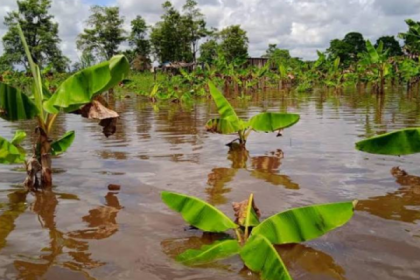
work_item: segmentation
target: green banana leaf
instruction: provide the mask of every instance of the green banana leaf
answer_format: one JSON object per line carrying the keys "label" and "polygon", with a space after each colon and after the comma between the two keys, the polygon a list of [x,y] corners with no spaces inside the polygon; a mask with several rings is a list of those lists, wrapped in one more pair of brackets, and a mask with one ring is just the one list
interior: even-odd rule
{"label": "green banana leaf", "polygon": [[72,144],[75,138],[75,133],[74,131],[70,131],[70,132],[65,133],[61,138],[51,144],[51,152],[53,156],[56,156],[61,154],[67,151],[67,150]]}
{"label": "green banana leaf", "polygon": [[11,139],[11,144],[15,145],[16,146],[20,144],[26,137],[27,135],[24,131],[18,130],[15,133],[15,134],[12,140]]}
{"label": "green banana leaf", "polygon": [[395,131],[360,141],[356,143],[356,149],[366,152],[374,154],[393,155],[407,155],[416,153],[420,153],[420,128],[409,128]]}
{"label": "green banana leaf", "polygon": [[25,160],[25,154],[23,150],[17,147],[7,140],[1,137],[0,138],[0,164],[10,164],[23,163]]}
{"label": "green banana leaf", "polygon": [[289,127],[293,125],[299,121],[300,117],[298,114],[282,113],[276,113],[264,112],[252,117],[248,122],[248,124],[253,130],[261,132],[272,132],[281,129]]}
{"label": "green banana leaf", "polygon": [[81,106],[88,103],[97,95],[115,86],[128,75],[129,69],[130,68],[129,63],[124,55],[118,55],[111,58],[110,60],[82,70],[71,76],[62,83],[51,98],[48,101],[44,102],[44,108],[47,112],[57,114],[60,108],[64,109],[64,111],[69,112],[76,110]]}
{"label": "green banana leaf", "polygon": [[289,275],[288,271],[281,258],[276,250],[271,244],[269,240],[264,237],[260,235],[253,235],[246,243],[242,249],[240,255],[246,266],[252,271],[260,273],[262,280],[292,280],[291,276]]}
{"label": "green banana leaf", "polygon": [[229,102],[224,96],[216,87],[213,83],[213,82],[209,81],[208,83],[210,91],[210,93],[217,107],[218,112],[221,118],[221,119],[225,119],[230,121],[233,125],[236,122],[238,122],[237,126],[239,126],[239,122],[240,120],[237,115],[235,111]]}
{"label": "green banana leaf", "polygon": [[366,47],[369,54],[371,63],[378,63],[379,59],[379,55],[377,51],[368,39],[366,42]]}
{"label": "green banana leaf", "polygon": [[195,227],[204,231],[211,232],[221,232],[239,227],[235,223],[222,212],[213,206],[197,198],[181,194],[171,192],[163,191],[161,195],[163,202],[171,209],[180,213],[186,222]]}
{"label": "green banana leaf", "polygon": [[216,242],[210,245],[206,245],[197,250],[192,249],[188,250],[177,256],[176,260],[186,265],[200,265],[212,262],[217,260],[224,259],[228,258],[239,253],[241,247],[240,246],[238,240],[225,240]]}
{"label": "green banana leaf", "polygon": [[240,225],[245,227],[247,229],[250,227],[254,227],[260,224],[259,218],[254,208],[255,205],[254,198],[253,194],[251,194],[248,200],[248,204],[246,208],[246,212],[245,221],[244,223],[241,223],[241,219],[238,219]]}
{"label": "green banana leaf", "polygon": [[297,243],[311,240],[321,236],[330,231],[343,225],[349,221],[353,215],[355,206],[357,201],[352,202],[342,202],[336,203],[315,205],[288,210],[274,215],[264,221],[252,230],[252,235],[262,235],[268,239],[272,244],[280,244]]}
{"label": "green banana leaf", "polygon": [[215,118],[216,119],[211,119],[207,122],[205,127],[207,131],[213,132],[221,134],[229,134],[238,132],[241,129],[240,122],[236,121],[231,121],[227,119]]}
{"label": "green banana leaf", "polygon": [[6,84],[0,82],[0,117],[8,121],[27,120],[35,118],[39,112],[34,102],[27,96],[17,89]]}

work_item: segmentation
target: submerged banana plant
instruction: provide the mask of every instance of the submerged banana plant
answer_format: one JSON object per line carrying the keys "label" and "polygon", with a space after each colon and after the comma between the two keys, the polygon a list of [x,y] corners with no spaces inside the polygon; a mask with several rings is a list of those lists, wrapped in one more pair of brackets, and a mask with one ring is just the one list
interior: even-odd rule
{"label": "submerged banana plant", "polygon": [[395,156],[414,154],[420,152],[420,128],[407,128],[399,130],[366,139],[356,143],[356,149],[366,152],[374,154],[391,155],[397,155]]}
{"label": "submerged banana plant", "polygon": [[292,279],[288,271],[276,249],[273,245],[277,245],[304,242],[317,238],[347,223],[353,215],[357,201],[315,205],[291,209],[274,215],[262,222],[259,221],[260,213],[251,194],[248,200],[234,204],[236,220],[235,222],[215,207],[195,197],[164,191],[161,195],[163,202],[171,209],[181,214],[184,220],[191,225],[205,232],[223,232],[231,229],[235,232],[237,239],[232,238],[218,241],[210,245],[204,246],[197,250],[189,249],[177,256],[176,260],[186,265],[193,266],[200,265],[231,257],[238,254],[249,269],[260,274],[262,280],[288,280]]}
{"label": "submerged banana plant", "polygon": [[[12,141],[0,138],[0,163],[9,164],[21,163],[25,162],[27,174],[27,178],[24,183],[27,188],[48,187],[52,186],[52,170],[51,157],[65,152],[71,146],[76,134],[71,130],[55,141],[50,138],[58,113],[75,113],[87,118],[100,120],[99,124],[103,127],[103,132],[107,137],[115,132],[118,114],[106,107],[106,102],[101,98],[100,94],[114,87],[127,76],[130,65],[124,56],[115,56],[108,61],[101,63],[78,72],[66,79],[57,89],[54,93],[50,93],[45,87],[41,78],[39,66],[34,62],[22,31],[18,24],[19,33],[27,56],[34,83],[32,95],[26,95],[19,90],[7,84],[0,82],[0,118],[9,121],[18,121],[36,119],[37,123],[35,131],[37,138],[33,146],[32,155],[25,161],[26,152],[19,145],[26,135],[24,132],[18,131]],[[37,173],[42,173],[39,181]]]}
{"label": "submerged banana plant", "polygon": [[222,134],[227,134],[238,133],[239,138],[232,141],[229,145],[233,144],[234,141],[238,141],[241,146],[245,147],[246,142],[249,135],[252,131],[261,132],[270,132],[279,131],[278,137],[280,136],[281,130],[291,126],[298,122],[301,117],[297,114],[264,112],[252,117],[249,121],[244,121],[238,117],[235,111],[229,102],[211,81],[208,82],[210,93],[217,107],[220,118],[211,119],[207,122],[206,127],[207,131]]}

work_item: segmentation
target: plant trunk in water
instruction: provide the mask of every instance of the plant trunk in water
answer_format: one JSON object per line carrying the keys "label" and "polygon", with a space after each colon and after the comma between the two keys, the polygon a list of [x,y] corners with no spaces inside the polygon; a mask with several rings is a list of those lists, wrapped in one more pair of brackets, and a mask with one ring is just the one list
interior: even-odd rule
{"label": "plant trunk in water", "polygon": [[44,130],[40,128],[39,131],[39,135],[38,142],[40,149],[40,154],[36,157],[40,158],[41,168],[42,166],[41,175],[41,186],[44,187],[50,187],[52,186],[52,182],[51,151],[51,141],[48,137]]}
{"label": "plant trunk in water", "polygon": [[[35,189],[39,187],[48,188],[52,186],[52,171],[51,148],[51,141],[48,136],[46,132],[41,128],[37,128],[36,131],[38,133],[38,137],[36,145],[34,152],[34,156],[25,162],[27,176],[23,184],[26,188],[31,189]],[[40,182],[38,179],[38,173],[41,173]]]}

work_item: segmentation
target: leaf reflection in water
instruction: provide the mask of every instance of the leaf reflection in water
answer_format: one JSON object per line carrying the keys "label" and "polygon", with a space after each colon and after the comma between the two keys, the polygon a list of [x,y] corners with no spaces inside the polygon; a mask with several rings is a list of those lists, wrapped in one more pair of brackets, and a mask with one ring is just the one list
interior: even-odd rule
{"label": "leaf reflection in water", "polygon": [[[231,162],[231,168],[214,168],[208,176],[207,184],[211,187],[206,188],[205,190],[208,195],[207,201],[212,204],[215,205],[225,204],[227,201],[224,195],[232,190],[225,187],[227,183],[231,182],[237,174],[238,170],[243,169],[249,172],[252,177],[262,180],[276,186],[283,186],[287,189],[291,189],[295,190],[299,189],[299,185],[291,180],[289,176],[280,174],[278,174],[281,164],[281,160],[285,157],[282,151],[278,149],[263,156],[258,156],[252,157],[246,149],[231,149],[228,153],[227,159]],[[250,168],[248,166],[250,162]]]}
{"label": "leaf reflection in water", "polygon": [[405,171],[397,167],[391,168],[391,174],[395,177],[396,182],[402,187],[392,193],[388,193],[383,196],[372,197],[366,200],[360,200],[355,210],[368,212],[374,215],[389,220],[393,220],[402,221],[408,223],[414,223],[420,220],[420,177],[407,174]]}
{"label": "leaf reflection in water", "polygon": [[[15,260],[13,264],[17,274],[16,279],[41,279],[50,271],[54,268],[59,267],[78,273],[84,279],[94,279],[87,270],[99,267],[106,263],[93,259],[89,250],[89,241],[85,240],[96,239],[102,239],[110,237],[118,231],[118,225],[116,219],[118,212],[122,207],[115,193],[110,192],[105,196],[106,204],[90,210],[88,214],[81,219],[88,224],[88,229],[65,232],[57,228],[56,214],[58,206],[61,200],[79,200],[77,196],[63,193],[57,193],[50,189],[46,189],[40,192],[33,193],[34,201],[29,205],[29,209],[36,214],[40,223],[42,228],[48,231],[49,241],[48,245],[41,249],[39,257],[21,255]],[[27,192],[16,191],[8,195],[9,199],[9,204],[0,208],[8,208],[0,216],[0,221],[2,225],[0,232],[0,249],[5,246],[7,237],[11,234],[15,226],[15,221],[20,214],[24,213],[27,208],[26,204]]]}

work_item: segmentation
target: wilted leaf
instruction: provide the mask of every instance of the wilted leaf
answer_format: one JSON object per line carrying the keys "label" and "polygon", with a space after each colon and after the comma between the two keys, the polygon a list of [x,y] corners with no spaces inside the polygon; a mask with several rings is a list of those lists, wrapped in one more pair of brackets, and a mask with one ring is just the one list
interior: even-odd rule
{"label": "wilted leaf", "polygon": [[[235,221],[238,225],[245,226],[248,209],[249,199],[248,199],[241,202],[233,202],[233,204],[232,204],[236,219]],[[249,224],[251,226],[257,226],[259,223],[259,219],[261,215],[260,211],[256,206],[254,198],[252,201],[252,207],[250,213],[251,214]]]}
{"label": "wilted leaf", "polygon": [[74,112],[81,115],[86,118],[92,119],[96,119],[100,120],[99,125],[103,127],[103,134],[107,137],[113,135],[116,131],[117,118],[119,117],[118,113],[106,107],[102,102],[106,102],[102,99],[99,98],[85,105],[79,110]]}
{"label": "wilted leaf", "polygon": [[118,113],[112,110],[107,108],[98,101],[97,100],[93,100],[93,101],[83,106],[80,110],[81,116],[90,119],[96,119],[101,120],[106,119],[115,118],[119,117]]}

